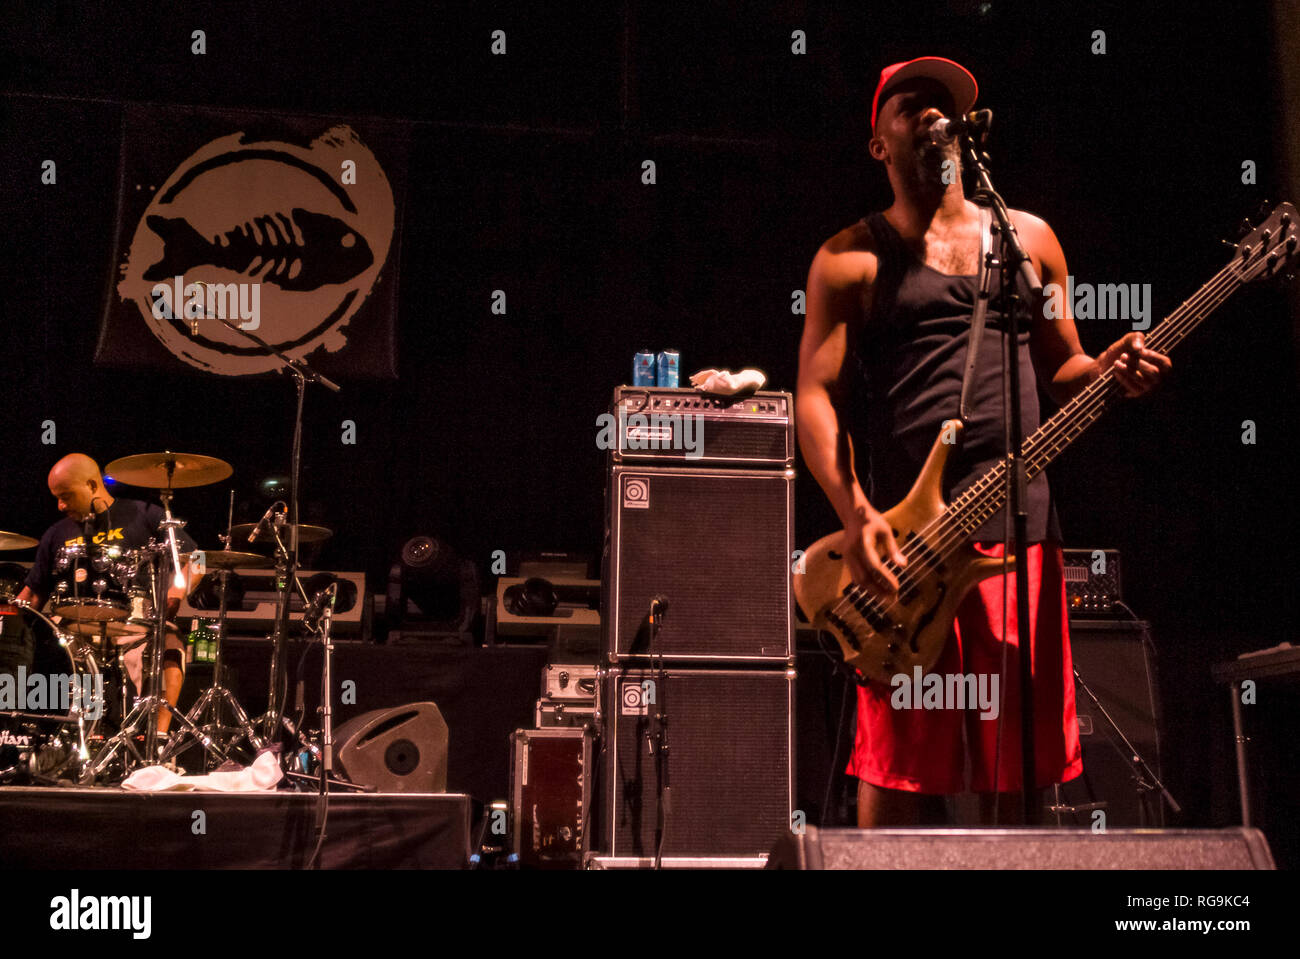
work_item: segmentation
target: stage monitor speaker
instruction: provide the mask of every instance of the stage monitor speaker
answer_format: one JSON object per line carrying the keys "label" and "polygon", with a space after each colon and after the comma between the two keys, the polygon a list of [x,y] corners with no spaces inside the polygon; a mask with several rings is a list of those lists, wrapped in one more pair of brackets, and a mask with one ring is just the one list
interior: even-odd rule
{"label": "stage monitor speaker", "polygon": [[613,466],[610,471],[605,612],[606,646],[609,662],[645,662],[650,654],[648,620],[650,601],[659,594],[669,603],[654,651],[671,661],[786,663],[792,654],[794,620],[791,584],[793,541],[793,471]]}
{"label": "stage monitor speaker", "polygon": [[446,791],[448,755],[448,728],[437,706],[431,702],[418,702],[396,707],[374,710],[353,718],[338,728],[333,737],[338,744],[337,761],[342,772],[354,783],[377,787],[380,792],[412,793],[442,793]]}
{"label": "stage monitor speaker", "polygon": [[[1161,729],[1156,661],[1148,624],[1142,621],[1071,620],[1070,628],[1074,669],[1153,771],[1161,775],[1160,753]],[[1140,793],[1126,757],[1127,751],[1099,710],[1076,681],[1076,705],[1084,765],[1083,775],[1061,787],[1062,805],[1075,807],[1104,801],[1106,828],[1163,826],[1165,808],[1157,793]],[[1092,825],[1091,812],[1065,818],[1066,824]],[[1055,798],[1049,789],[1045,801],[1050,805]]]}
{"label": "stage monitor speaker", "polygon": [[655,759],[647,747],[653,709],[663,706],[668,734],[668,774],[672,807],[663,849],[664,857],[762,856],[790,826],[794,780],[793,717],[794,670],[667,669],[664,690],[657,685],[657,671],[637,668],[608,670],[603,701],[601,852],[615,858],[654,856],[657,791]]}
{"label": "stage monitor speaker", "polygon": [[895,829],[884,830],[822,829],[809,826],[799,836],[788,831],[773,848],[767,868],[815,870],[912,869],[1255,870],[1275,868],[1267,842],[1259,830],[1244,828],[1213,830],[1110,830],[1098,833],[1079,829]]}

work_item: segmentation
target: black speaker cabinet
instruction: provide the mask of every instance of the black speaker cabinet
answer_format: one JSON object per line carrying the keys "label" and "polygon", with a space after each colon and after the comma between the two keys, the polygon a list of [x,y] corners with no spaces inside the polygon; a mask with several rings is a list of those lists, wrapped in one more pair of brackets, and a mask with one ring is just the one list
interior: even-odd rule
{"label": "black speaker cabinet", "polygon": [[786,663],[792,654],[794,619],[791,585],[793,542],[793,471],[612,466],[608,491],[608,546],[603,620],[609,662],[645,662],[650,655],[648,617],[651,598],[662,594],[669,606],[654,651],[671,661]]}
{"label": "black speaker cabinet", "polygon": [[400,792],[441,793],[446,791],[448,749],[448,728],[437,706],[431,702],[419,702],[368,712],[349,720],[335,731],[338,765],[347,777],[355,783],[375,786],[382,792]]}
{"label": "black speaker cabinet", "polygon": [[652,712],[659,704],[665,709],[668,734],[668,780],[671,787],[671,811],[663,849],[664,857],[762,856],[790,826],[794,779],[793,716],[794,670],[667,669],[664,688],[660,688],[655,671],[638,668],[608,670],[603,705],[601,851],[614,858],[654,856],[657,782],[655,761],[648,744]]}
{"label": "black speaker cabinet", "polygon": [[[1155,653],[1150,639],[1149,624],[1142,621],[1073,620],[1070,625],[1071,646],[1075,671],[1157,776],[1161,774],[1160,757],[1161,727]],[[1164,805],[1155,793],[1143,795],[1134,779],[1123,743],[1083,688],[1076,681],[1076,704],[1084,765],[1084,775],[1061,787],[1062,805],[1073,806],[1104,802],[1106,828],[1160,826],[1164,824]],[[1064,820],[1071,823],[1092,824],[1092,813],[1086,812]],[[1050,805],[1055,798],[1049,790],[1046,800]]]}
{"label": "black speaker cabinet", "polygon": [[1253,870],[1275,868],[1267,842],[1259,830],[1244,828],[1213,830],[1111,830],[1099,834],[1085,829],[890,829],[886,830],[824,829],[809,827],[799,835],[788,832],[774,847],[768,861],[769,869],[835,870],[902,869]]}

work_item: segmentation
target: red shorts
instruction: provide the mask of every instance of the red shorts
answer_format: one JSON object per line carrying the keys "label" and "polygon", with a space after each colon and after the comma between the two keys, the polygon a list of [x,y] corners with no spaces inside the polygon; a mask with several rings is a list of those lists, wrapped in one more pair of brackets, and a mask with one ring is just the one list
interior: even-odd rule
{"label": "red shorts", "polygon": [[[932,671],[941,676],[968,674],[983,675],[988,692],[996,675],[1004,701],[999,710],[1002,728],[1000,756],[997,752],[998,720],[979,708],[895,708],[890,702],[915,703],[908,691],[875,683],[858,689],[857,732],[847,772],[876,786],[926,794],[954,794],[966,789],[964,737],[970,760],[972,791],[993,792],[995,759],[998,754],[996,790],[1012,791],[1021,789],[1020,700],[1015,575],[1006,576],[1008,644],[1005,678],[1002,674],[1002,645],[1003,576],[990,577],[977,585],[961,604],[949,641]],[[1049,543],[1029,546],[1030,609],[1035,620],[1031,632],[1031,663],[1034,677],[1035,767],[1038,787],[1071,780],[1082,773],[1061,550],[1059,544]],[[1003,544],[975,544],[983,555],[1001,557]]]}

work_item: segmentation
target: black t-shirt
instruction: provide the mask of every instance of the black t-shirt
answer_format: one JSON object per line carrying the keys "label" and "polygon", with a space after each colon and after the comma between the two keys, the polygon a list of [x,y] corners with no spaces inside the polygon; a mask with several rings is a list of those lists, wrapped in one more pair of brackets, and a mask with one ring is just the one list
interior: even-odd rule
{"label": "black t-shirt", "polygon": [[[135,500],[117,498],[106,511],[98,514],[91,521],[91,542],[104,546],[115,546],[128,550],[148,545],[151,540],[165,543],[165,534],[158,529],[165,516],[160,506]],[[46,530],[39,543],[35,559],[24,585],[47,598],[56,582],[55,561],[59,550],[66,545],[85,542],[84,524],[66,517]],[[196,549],[196,543],[182,530],[177,530],[179,551],[186,553]]]}

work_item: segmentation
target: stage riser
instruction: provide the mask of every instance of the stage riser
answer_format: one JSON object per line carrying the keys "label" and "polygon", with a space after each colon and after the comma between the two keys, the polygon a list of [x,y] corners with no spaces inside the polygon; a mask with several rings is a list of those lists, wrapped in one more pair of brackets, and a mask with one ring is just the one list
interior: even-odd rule
{"label": "stage riser", "polygon": [[[305,793],[238,795],[193,792],[146,794],[104,789],[0,788],[0,860],[7,869],[302,869],[315,849],[318,796]],[[464,795],[333,794],[329,797],[327,836],[319,856],[322,869],[464,869],[468,861],[470,837],[470,800]]]}

